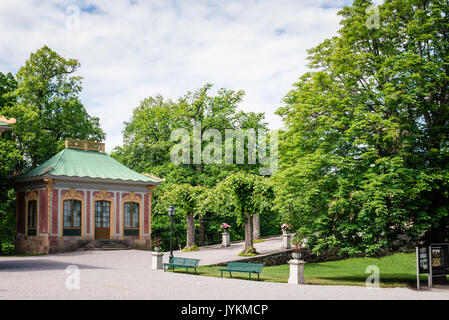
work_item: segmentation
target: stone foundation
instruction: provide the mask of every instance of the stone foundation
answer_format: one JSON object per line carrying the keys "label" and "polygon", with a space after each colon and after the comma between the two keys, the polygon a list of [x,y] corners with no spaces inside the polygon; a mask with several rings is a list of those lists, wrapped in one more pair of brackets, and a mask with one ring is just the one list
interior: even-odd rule
{"label": "stone foundation", "polygon": [[[21,235],[16,237],[15,250],[16,254],[51,254],[75,251],[79,249],[86,250],[94,249],[96,240],[91,237],[69,236],[62,237],[52,236],[25,236]],[[128,236],[123,239],[120,237],[109,239],[112,241],[126,244],[134,249],[143,250],[150,250],[150,241],[148,236],[140,240],[138,236]]]}
{"label": "stone foundation", "polygon": [[17,254],[48,254],[50,246],[48,236],[25,236],[19,235],[16,237],[15,250]]}

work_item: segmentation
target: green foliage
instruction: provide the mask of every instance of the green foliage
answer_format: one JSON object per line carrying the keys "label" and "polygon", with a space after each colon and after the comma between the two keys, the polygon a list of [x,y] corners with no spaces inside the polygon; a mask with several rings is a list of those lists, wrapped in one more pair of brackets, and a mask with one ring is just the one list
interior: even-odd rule
{"label": "green foliage", "polygon": [[[241,170],[256,172],[259,165],[251,165],[199,164],[186,164],[178,165],[171,162],[170,153],[176,142],[170,140],[171,133],[176,129],[185,129],[192,134],[195,121],[201,121],[201,133],[209,129],[215,129],[222,133],[224,142],[225,129],[267,129],[266,124],[263,120],[264,114],[247,113],[237,110],[239,103],[243,100],[244,92],[223,89],[219,89],[215,97],[208,94],[213,85],[208,84],[193,92],[189,92],[176,101],[165,99],[160,95],[144,99],[134,110],[131,120],[125,123],[125,128],[123,133],[124,145],[114,149],[112,156],[125,165],[139,172],[149,172],[165,178],[168,183],[199,185],[212,187],[222,180],[231,172]],[[202,151],[208,145],[211,141],[202,141]],[[193,150],[191,150],[191,159],[193,159]]]}
{"label": "green foliage", "polygon": [[1,244],[0,251],[1,255],[7,255],[5,256],[13,255],[15,251],[15,247],[13,243],[10,241],[2,241]]}
{"label": "green foliage", "polygon": [[285,105],[276,112],[284,119],[286,130],[280,135],[280,170],[274,179],[276,183],[277,207],[314,252],[321,252],[330,248],[338,248],[343,253],[373,255],[394,244],[400,235],[406,235],[409,245],[418,241],[424,232],[428,241],[444,241],[448,234],[449,202],[449,146],[448,141],[449,105],[447,56],[449,52],[449,44],[445,35],[449,32],[447,21],[449,7],[445,1],[387,1],[379,7],[381,25],[379,29],[367,29],[365,22],[368,17],[365,11],[371,1],[357,0],[339,13],[343,18],[339,35],[325,41],[309,51],[310,68],[314,71],[304,74],[284,99]]}
{"label": "green foliage", "polygon": [[265,212],[271,208],[274,197],[272,186],[267,178],[244,172],[237,172],[230,175],[216,186],[209,194],[207,200],[210,204],[210,210],[220,214],[231,213],[236,216],[238,225],[243,225],[246,221],[246,215],[251,216]]}
{"label": "green foliage", "polygon": [[79,94],[82,88],[81,83],[81,77],[72,75],[79,69],[80,65],[76,59],[65,59],[49,48],[45,46],[30,55],[30,57],[18,71],[15,91],[11,91],[3,98],[9,100],[8,104],[4,106],[2,111],[6,116],[16,118],[17,122],[14,128],[14,134],[17,142],[25,158],[30,160],[32,168],[47,160],[61,150],[64,146],[64,139],[69,138],[97,141],[103,140],[105,136],[99,125],[99,119],[88,115],[79,98]]}
{"label": "green foliage", "polygon": [[182,252],[187,252],[197,251],[201,250],[197,247],[199,246],[194,245],[190,247],[184,247],[182,250]]}
{"label": "green foliage", "polygon": [[176,214],[183,216],[192,215],[194,216],[200,213],[199,209],[200,207],[203,191],[204,193],[204,188],[200,186],[192,186],[188,184],[182,184],[178,185],[174,184],[163,184],[161,187],[162,194],[158,198],[158,200],[154,208],[155,212],[163,214],[167,213],[167,209],[172,205],[176,208]]}
{"label": "green foliage", "polygon": [[243,251],[238,254],[238,256],[243,256],[248,257],[255,256],[259,254],[254,247],[249,247],[248,249]]}
{"label": "green foliage", "polygon": [[[164,239],[166,250],[169,243],[169,220],[167,216],[167,208],[173,204],[177,210],[174,219],[174,244],[180,249],[186,245],[186,215],[191,214],[195,216],[196,242],[200,243],[199,233],[204,232],[204,245],[221,242],[219,225],[225,220],[237,226],[236,216],[230,211],[221,210],[219,214],[214,208],[214,198],[209,196],[216,184],[225,179],[230,173],[239,171],[258,172],[259,165],[200,164],[175,164],[171,162],[170,153],[175,143],[169,139],[174,129],[185,129],[192,133],[195,121],[201,121],[201,132],[211,129],[215,129],[222,133],[223,145],[225,129],[267,129],[263,113],[247,113],[237,110],[245,92],[219,89],[214,96],[209,94],[212,85],[208,84],[193,92],[188,92],[176,101],[158,96],[146,98],[134,109],[132,119],[125,123],[123,147],[114,148],[112,156],[125,165],[139,172],[149,172],[167,180],[154,192],[154,213],[152,223],[152,231]],[[236,228],[230,232],[233,240],[243,239],[243,230]],[[202,141],[202,151],[211,142]]]}

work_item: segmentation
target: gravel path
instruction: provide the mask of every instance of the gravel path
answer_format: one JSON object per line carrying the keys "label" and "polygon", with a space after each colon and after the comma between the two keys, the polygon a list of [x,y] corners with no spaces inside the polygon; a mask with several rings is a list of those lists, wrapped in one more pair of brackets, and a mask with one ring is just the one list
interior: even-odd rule
{"label": "gravel path", "polygon": [[[68,253],[45,256],[0,258],[0,299],[168,299],[210,299],[243,300],[241,299],[282,300],[328,299],[449,299],[449,291],[445,289],[436,289],[418,292],[407,288],[381,289],[368,289],[364,287],[346,286],[329,286],[307,285],[302,286],[232,279],[225,279],[151,270],[151,253],[146,251],[129,250],[127,251],[93,251]],[[68,275],[64,271],[68,265],[77,265],[80,270],[80,290],[69,290],[64,286]]]}

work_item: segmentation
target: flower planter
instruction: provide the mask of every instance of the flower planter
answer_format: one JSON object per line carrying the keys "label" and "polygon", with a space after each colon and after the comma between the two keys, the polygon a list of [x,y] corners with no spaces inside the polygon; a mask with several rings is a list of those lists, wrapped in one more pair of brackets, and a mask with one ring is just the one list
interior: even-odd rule
{"label": "flower planter", "polygon": [[298,260],[300,260],[302,256],[302,254],[298,252],[292,252],[292,258]]}

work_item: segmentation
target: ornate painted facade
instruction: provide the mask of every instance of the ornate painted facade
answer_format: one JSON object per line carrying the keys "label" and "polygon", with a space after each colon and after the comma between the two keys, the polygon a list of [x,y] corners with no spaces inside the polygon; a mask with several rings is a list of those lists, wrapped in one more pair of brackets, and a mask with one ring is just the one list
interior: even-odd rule
{"label": "ornate painted facade", "polygon": [[122,241],[136,248],[147,248],[151,246],[151,211],[153,190],[163,181],[153,176],[142,175],[125,167],[104,153],[104,146],[87,143],[78,143],[74,147],[72,142],[65,143],[67,148],[40,166],[23,175],[14,178],[17,198],[17,226],[16,249],[18,253],[50,253],[71,251],[100,239],[108,239]]}

